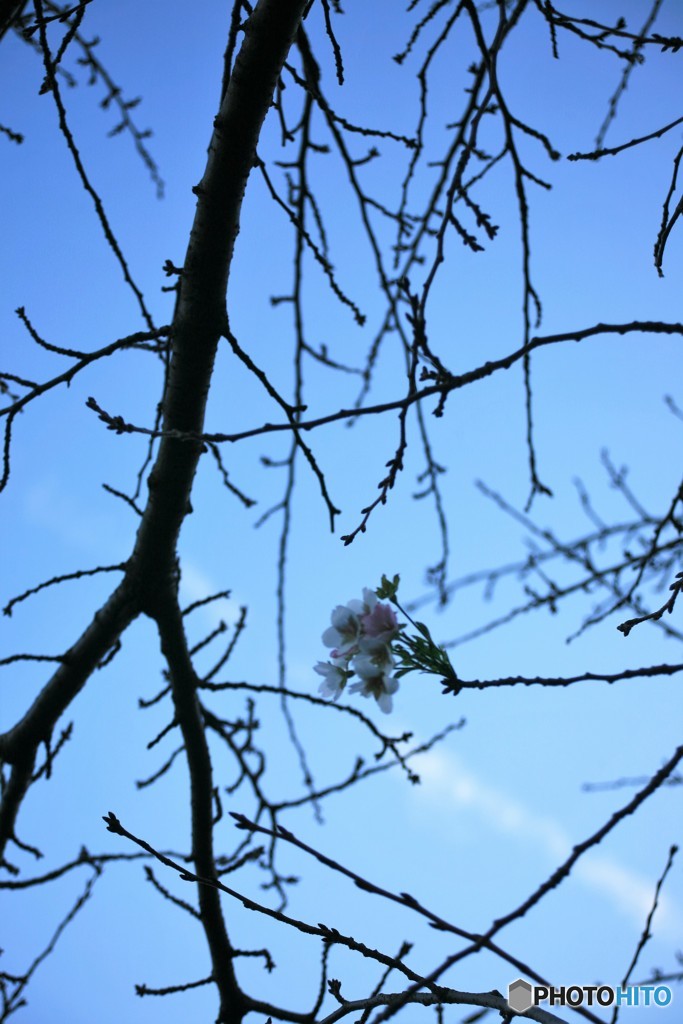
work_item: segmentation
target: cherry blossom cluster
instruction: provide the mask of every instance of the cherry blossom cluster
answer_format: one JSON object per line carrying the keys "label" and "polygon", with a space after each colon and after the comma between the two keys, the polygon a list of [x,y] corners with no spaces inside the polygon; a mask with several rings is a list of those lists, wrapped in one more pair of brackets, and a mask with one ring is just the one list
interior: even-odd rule
{"label": "cherry blossom cluster", "polygon": [[352,600],[333,609],[330,625],[322,635],[323,644],[331,649],[329,661],[316,663],[315,671],[324,677],[318,691],[325,697],[336,700],[345,688],[349,679],[355,675],[359,678],[347,688],[350,693],[356,692],[366,697],[373,696],[384,713],[392,711],[392,695],[398,690],[399,682],[395,674],[396,665],[391,645],[399,636],[400,628],[396,614],[389,604],[380,602],[374,591],[364,587],[362,600]]}

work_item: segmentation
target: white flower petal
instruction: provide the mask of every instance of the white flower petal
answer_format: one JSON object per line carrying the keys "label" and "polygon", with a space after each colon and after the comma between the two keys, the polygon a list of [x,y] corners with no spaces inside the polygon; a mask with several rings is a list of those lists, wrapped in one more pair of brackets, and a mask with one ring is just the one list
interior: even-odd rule
{"label": "white flower petal", "polygon": [[389,693],[383,693],[376,697],[376,699],[381,711],[386,714],[391,713],[393,707],[392,698]]}
{"label": "white flower petal", "polygon": [[341,637],[337,629],[330,625],[322,634],[322,642],[327,647],[335,647],[340,641]]}
{"label": "white flower petal", "polygon": [[347,673],[345,669],[339,665],[331,662],[318,662],[314,668],[316,672],[324,677],[324,681],[319,685],[319,693],[327,698],[337,699],[345,687],[347,677]]}

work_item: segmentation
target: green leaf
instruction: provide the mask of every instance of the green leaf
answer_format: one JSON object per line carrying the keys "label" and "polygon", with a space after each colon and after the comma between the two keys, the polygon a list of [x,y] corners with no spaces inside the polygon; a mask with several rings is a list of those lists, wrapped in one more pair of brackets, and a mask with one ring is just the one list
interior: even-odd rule
{"label": "green leaf", "polygon": [[395,598],[398,588],[400,580],[399,574],[395,574],[391,581],[383,573],[380,587],[377,588],[375,592],[380,599],[387,599],[392,600]]}

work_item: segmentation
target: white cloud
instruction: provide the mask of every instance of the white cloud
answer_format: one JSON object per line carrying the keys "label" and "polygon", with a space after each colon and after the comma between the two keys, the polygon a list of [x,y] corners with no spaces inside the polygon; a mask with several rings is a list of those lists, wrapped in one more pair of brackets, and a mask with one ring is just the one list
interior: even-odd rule
{"label": "white cloud", "polygon": [[[419,759],[419,773],[440,804],[449,803],[453,806],[472,810],[493,830],[507,834],[545,854],[550,871],[568,857],[574,844],[560,823],[552,818],[538,813],[514,797],[481,781],[453,754],[433,750]],[[577,863],[570,876],[613,905],[616,910],[642,928],[652,905],[655,881],[630,869],[611,856],[597,850],[588,852]],[[680,915],[665,894],[660,898],[656,920],[657,929],[680,935]]]}
{"label": "white cloud", "polygon": [[[654,880],[641,876],[625,867],[613,858],[596,852],[589,854],[577,863],[574,873],[584,883],[598,890],[614,903],[618,908],[642,927],[651,908],[654,894]],[[664,895],[660,900],[656,914],[655,925],[658,931],[677,932],[680,937],[680,925],[676,926],[676,913],[668,898]]]}
{"label": "white cloud", "polygon": [[[213,582],[207,574],[190,560],[185,557],[182,562],[182,572],[180,589],[181,603],[184,607],[218,592],[221,588]],[[204,606],[197,614],[201,613],[211,628],[216,628],[221,620],[229,624],[236,622],[240,614],[240,604],[231,596],[211,602]]]}
{"label": "white cloud", "polygon": [[25,497],[25,512],[27,520],[34,525],[48,531],[66,545],[88,552],[100,549],[103,535],[110,539],[117,534],[114,517],[100,511],[95,511],[88,501],[77,494],[66,491],[58,479],[51,477],[46,477],[30,485]]}

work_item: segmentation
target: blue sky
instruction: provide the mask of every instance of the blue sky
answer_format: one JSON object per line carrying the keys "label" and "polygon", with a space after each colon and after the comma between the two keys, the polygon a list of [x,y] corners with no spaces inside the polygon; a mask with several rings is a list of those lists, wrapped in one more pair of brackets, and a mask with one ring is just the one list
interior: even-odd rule
{"label": "blue sky", "polygon": [[[415,764],[424,782],[413,788],[394,770],[328,800],[322,829],[307,810],[293,811],[286,825],[313,844],[386,888],[410,891],[453,922],[476,931],[516,906],[548,876],[564,856],[632,796],[631,788],[586,795],[581,784],[653,773],[680,742],[681,698],[676,678],[545,691],[512,689],[443,697],[435,680],[409,676],[401,685],[391,720],[363,705],[379,725],[423,739],[463,716],[468,724]],[[74,67],[79,86],[64,91],[74,132],[119,239],[160,323],[173,315],[162,263],[182,261],[218,96],[228,13],[219,3],[189,14],[186,5],[93,0],[85,34],[101,35],[100,56],[128,97],[144,96],[135,118],[155,131],[149,143],[167,187],[160,201],[126,134],[107,140],[115,114],[97,108],[103,92]],[[6,38],[0,68],[0,121],[27,136],[20,148],[1,137],[4,184],[0,327],[7,370],[41,380],[65,369],[62,359],[33,347],[12,310],[23,304],[39,332],[53,343],[90,350],[140,328],[140,319],[64,150],[36,56],[16,38]],[[130,490],[146,444],[139,436],[115,437],[84,407],[88,396],[131,422],[150,425],[161,385],[154,361],[131,351],[51,393],[16,422],[10,485],[0,506],[5,544],[2,602],[50,576],[121,560],[129,553],[136,517],[100,485]],[[568,539],[588,529],[572,481],[580,476],[607,521],[628,514],[599,461],[605,446],[652,512],[664,509],[680,482],[680,425],[662,401],[677,388],[680,338],[629,335],[547,348],[533,359],[538,470],[556,497],[535,502],[534,521]],[[532,276],[544,304],[543,334],[635,319],[680,320],[681,237],[673,231],[662,280],[652,267],[652,249],[681,130],[600,163],[551,163],[535,141],[522,148],[536,174],[552,177],[553,190],[531,189]],[[293,689],[314,693],[330,610],[398,571],[405,601],[425,595],[424,569],[440,557],[434,509],[412,499],[423,464],[412,417],[407,465],[388,501],[349,548],[339,538],[356,527],[396,447],[396,420],[373,418],[321,428],[311,439],[342,515],[332,536],[315,479],[299,464],[287,580],[288,682]],[[84,842],[93,853],[126,848],[101,825],[108,809],[159,848],[183,848],[187,834],[186,779],[181,761],[156,787],[138,792],[133,782],[152,773],[174,747],[172,737],[149,753],[145,745],[166,722],[164,708],[139,713],[136,702],[157,692],[162,667],[151,623],[134,624],[115,663],[92,680],[73,708],[76,731],[48,783],[28,798],[21,827],[24,840],[52,847],[39,868],[71,859]],[[160,1001],[135,998],[134,983],[161,986],[208,973],[201,935],[144,883],[141,866],[113,864],[30,985],[25,1021],[212,1020],[214,994],[202,989]],[[619,982],[635,948],[671,843],[679,839],[680,800],[674,788],[657,794],[635,819],[626,821],[530,916],[502,933],[501,944],[558,982]],[[206,459],[182,536],[183,594],[189,602],[227,586],[232,598],[196,614],[193,640],[248,605],[248,624],[225,678],[276,683],[275,571],[281,516],[253,526],[282,497],[283,471],[262,468],[261,457],[283,458],[287,440],[256,438],[223,450],[232,480],[259,503],[247,512],[226,492]],[[528,496],[522,373],[515,368],[452,395],[442,420],[428,418],[451,523],[451,578],[525,557],[525,533],[473,486],[481,479],[520,508]],[[509,169],[500,166],[476,196],[501,228],[493,245],[473,256],[453,234],[429,306],[429,339],[455,373],[519,348],[522,339],[519,229]],[[567,645],[590,606],[581,597],[555,617],[529,618],[453,650],[455,668],[464,678],[608,671],[681,659],[676,644],[645,625],[624,641],[613,618]],[[550,134],[562,155],[591,148],[621,70],[616,60],[560,37],[561,60],[553,60],[543,21],[531,13],[499,71],[517,115]],[[229,292],[231,324],[242,345],[284,391],[291,386],[292,306],[269,301],[291,289],[293,245],[286,220],[254,174],[248,188]],[[367,13],[351,3],[336,23],[346,62],[346,85],[339,89],[317,9],[310,18],[331,102],[347,118],[411,135],[418,110],[414,73],[425,45],[400,69],[391,59],[410,33],[411,18],[384,0]],[[341,285],[369,317],[363,330],[331,295],[312,260],[307,266],[306,323],[311,343],[360,366],[384,309],[345,175],[322,155],[313,176]],[[390,952],[414,936],[416,969],[427,969],[453,950],[447,939],[287,849],[282,864],[305,879],[293,895],[292,911],[305,920],[324,921]],[[76,637],[109,590],[110,578],[96,577],[38,595],[2,622],[2,651],[57,652]],[[271,947],[279,971],[240,964],[248,990],[301,1010],[314,998],[319,956],[318,945],[247,914],[229,916],[236,946]],[[75,875],[3,903],[3,970],[17,973],[37,954],[85,883]],[[606,144],[644,134],[678,117],[678,55],[653,56],[633,76]],[[206,428],[223,431],[250,428],[278,415],[258,385],[226,350],[218,358]],[[374,745],[338,717],[303,708],[296,719],[320,785],[346,775],[358,754],[371,762]],[[477,628],[520,599],[511,581],[486,605],[478,592],[461,592],[443,612],[428,604],[419,613],[441,642]],[[463,31],[457,54],[434,69],[429,146],[437,159],[460,108],[470,36]],[[683,946],[683,885],[678,864],[668,881],[640,972],[673,968],[673,951]],[[273,768],[272,794],[285,799],[299,790],[300,774],[275,703],[258,705]],[[40,665],[2,668],[2,728],[22,713],[46,677]],[[352,403],[358,379],[307,368],[307,399],[312,416]],[[401,145],[387,141],[362,180],[393,202],[407,158]],[[506,965],[482,956],[461,965],[448,981],[464,989],[504,988],[512,978]],[[401,352],[385,345],[371,401],[403,393]],[[367,966],[340,954],[333,967],[349,998],[375,983]],[[639,28],[649,5],[609,3],[605,18],[625,12],[629,27]],[[656,28],[681,35],[680,12],[670,0],[664,4]],[[630,1012],[635,1024],[677,1020],[674,1007]],[[258,151],[270,162],[282,158],[272,117]],[[415,203],[428,192],[436,171],[424,167],[416,179]],[[257,897],[261,878],[252,870],[237,885]],[[217,840],[230,849],[235,840],[227,817]],[[228,809],[250,814],[249,800],[236,797]],[[350,140],[357,157],[368,151],[365,140]]]}

